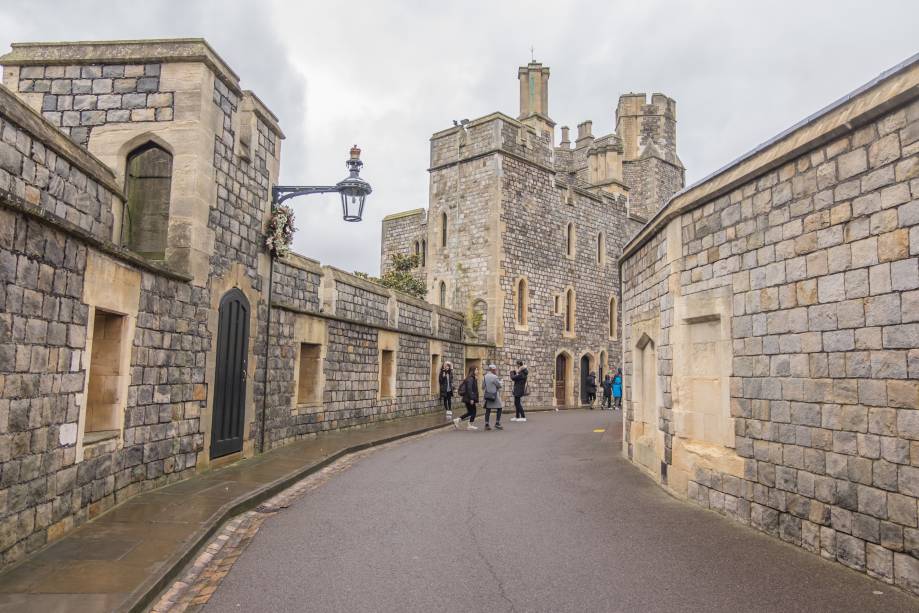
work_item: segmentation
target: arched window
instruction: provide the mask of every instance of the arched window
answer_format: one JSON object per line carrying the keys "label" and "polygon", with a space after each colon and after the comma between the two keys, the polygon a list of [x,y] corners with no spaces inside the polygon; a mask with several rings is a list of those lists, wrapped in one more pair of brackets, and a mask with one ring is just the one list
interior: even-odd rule
{"label": "arched window", "polygon": [[609,336],[612,340],[617,338],[618,324],[618,306],[616,297],[611,297],[609,304]]}
{"label": "arched window", "polygon": [[448,221],[446,212],[441,213],[441,247],[447,247],[448,227]]}
{"label": "arched window", "polygon": [[439,302],[440,306],[446,306],[446,285],[444,281],[441,281],[439,285]]}
{"label": "arched window", "polygon": [[526,278],[520,278],[517,282],[515,290],[516,316],[516,322],[518,326],[526,326],[528,318],[528,284]]}
{"label": "arched window", "polygon": [[425,267],[426,265],[426,256],[427,250],[426,245],[426,241],[424,238],[421,242],[421,267]]}
{"label": "arched window", "polygon": [[568,257],[575,257],[576,237],[576,233],[575,228],[573,223],[569,223],[566,227],[566,252]]}
{"label": "arched window", "polygon": [[597,239],[597,263],[603,265],[606,261],[606,250],[605,235],[603,232],[599,232]]}
{"label": "arched window", "polygon": [[414,246],[414,255],[420,257],[420,243],[417,241],[415,241]]}
{"label": "arched window", "polygon": [[566,301],[565,324],[565,332],[570,333],[574,333],[575,321],[575,295],[573,289],[568,289],[566,292]]}
{"label": "arched window", "polygon": [[172,155],[154,143],[148,142],[133,150],[127,157],[125,194],[127,199],[123,224],[123,242],[126,247],[147,258],[155,260],[164,260],[165,256],[169,218],[172,166]]}

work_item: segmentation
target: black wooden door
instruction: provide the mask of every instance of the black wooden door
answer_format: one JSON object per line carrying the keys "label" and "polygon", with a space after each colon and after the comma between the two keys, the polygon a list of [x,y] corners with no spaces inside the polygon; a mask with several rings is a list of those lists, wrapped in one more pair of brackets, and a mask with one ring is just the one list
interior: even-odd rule
{"label": "black wooden door", "polygon": [[556,403],[556,407],[562,407],[567,405],[567,397],[568,360],[565,355],[559,354],[556,359],[555,395]]}
{"label": "black wooden door", "polygon": [[580,369],[580,387],[581,391],[580,396],[582,405],[586,405],[589,404],[588,399],[588,389],[587,381],[589,373],[590,365],[589,357],[585,355],[581,358]]}
{"label": "black wooden door", "polygon": [[243,443],[243,424],[245,412],[246,382],[250,306],[245,296],[237,289],[232,289],[222,298],[219,308],[219,322],[217,346],[217,354],[210,457],[214,458],[240,451]]}

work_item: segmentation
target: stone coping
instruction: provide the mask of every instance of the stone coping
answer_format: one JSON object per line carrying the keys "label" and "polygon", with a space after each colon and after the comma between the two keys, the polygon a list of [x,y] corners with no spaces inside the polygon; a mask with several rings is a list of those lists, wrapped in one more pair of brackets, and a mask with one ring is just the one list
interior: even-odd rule
{"label": "stone coping", "polygon": [[322,266],[319,261],[294,252],[290,252],[285,256],[277,259],[279,262],[292,267],[319,275],[323,275]]}
{"label": "stone coping", "polygon": [[625,261],[673,219],[702,206],[744,184],[870,121],[884,113],[919,97],[919,53],[882,73],[872,80],[777,135],[734,161],[674,195],[651,219],[647,225],[625,246],[619,262]]}
{"label": "stone coping", "polygon": [[383,324],[372,323],[365,321],[322,312],[311,311],[286,302],[272,300],[271,308],[287,311],[295,314],[348,324],[357,325],[384,331],[437,341],[461,344],[465,346],[475,346],[494,347],[493,345],[478,343],[468,343],[461,338],[455,339],[431,333],[420,332]]}
{"label": "stone coping", "polygon": [[452,425],[439,410],[429,414],[372,422],[304,438],[218,469],[205,471],[176,483],[134,496],[0,574],[0,606],[11,605],[14,610],[79,611],[95,610],[144,611],[160,592],[167,587],[227,520],[248,510],[348,454]]}
{"label": "stone coping", "polygon": [[400,212],[395,213],[384,216],[382,220],[384,222],[407,217],[421,214],[422,216],[426,210],[423,208],[417,208],[411,210]]}
{"label": "stone coping", "polygon": [[238,76],[203,38],[166,38],[156,39],[94,41],[26,42],[11,44],[12,51],[0,57],[0,64],[13,66],[118,63],[201,62],[208,66],[238,95],[242,95]]}
{"label": "stone coping", "polygon": [[30,134],[35,139],[71,163],[100,184],[107,190],[123,200],[125,199],[122,189],[116,184],[114,172],[104,163],[85,149],[76,144],[6,87],[0,84],[0,115]]}
{"label": "stone coping", "polygon": [[14,194],[4,190],[0,190],[0,207],[24,214],[55,229],[75,237],[83,241],[99,251],[136,267],[176,280],[187,282],[191,282],[193,277],[148,260],[132,251],[108,241],[100,239],[82,228],[44,209],[26,202]]}
{"label": "stone coping", "polygon": [[286,137],[280,127],[279,119],[253,91],[249,90],[243,90],[243,98],[250,100],[253,106],[253,110],[283,141]]}

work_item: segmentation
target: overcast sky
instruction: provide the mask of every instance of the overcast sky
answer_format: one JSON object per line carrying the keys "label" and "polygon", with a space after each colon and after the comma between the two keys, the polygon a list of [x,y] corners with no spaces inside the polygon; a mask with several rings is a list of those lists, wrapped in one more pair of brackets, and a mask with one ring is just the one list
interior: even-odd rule
{"label": "overcast sky", "polygon": [[610,133],[619,94],[631,91],[662,92],[677,99],[677,144],[691,183],[918,51],[919,1],[901,1],[638,1],[463,1],[388,0],[384,2],[284,0],[250,2],[178,0],[53,2],[49,0],[1,0],[0,5],[0,48],[13,41],[204,37],[278,117],[287,136],[282,149],[281,183],[332,184],[345,176],[344,160],[353,142],[363,147],[364,177],[374,185],[363,224],[343,223],[335,196],[315,196],[292,201],[297,212],[296,251],[347,270],[379,271],[380,219],[388,213],[427,206],[429,136],[451,125],[453,119],[478,117],[496,110],[517,116],[517,67],[528,62],[532,45],[537,60],[551,67],[549,112],[560,127],[592,118],[594,135]]}

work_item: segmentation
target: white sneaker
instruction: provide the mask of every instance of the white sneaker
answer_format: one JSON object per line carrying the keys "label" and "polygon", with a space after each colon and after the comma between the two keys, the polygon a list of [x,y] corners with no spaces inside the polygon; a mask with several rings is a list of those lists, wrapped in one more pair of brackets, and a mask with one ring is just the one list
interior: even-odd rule
{"label": "white sneaker", "polygon": [[527,420],[527,418],[523,417],[525,418],[520,418],[516,420],[519,422],[526,422]]}
{"label": "white sneaker", "polygon": [[514,422],[518,421],[518,418],[514,417],[515,418],[510,418],[510,421]]}
{"label": "white sneaker", "polygon": [[461,420],[459,419],[461,418],[457,418],[453,419],[454,428],[458,429],[459,424]]}
{"label": "white sneaker", "polygon": [[478,430],[478,427],[475,426],[471,424],[469,424],[466,429],[469,430]]}
{"label": "white sneaker", "polygon": [[453,412],[451,411],[453,410],[447,410],[446,413],[447,417],[452,417]]}

